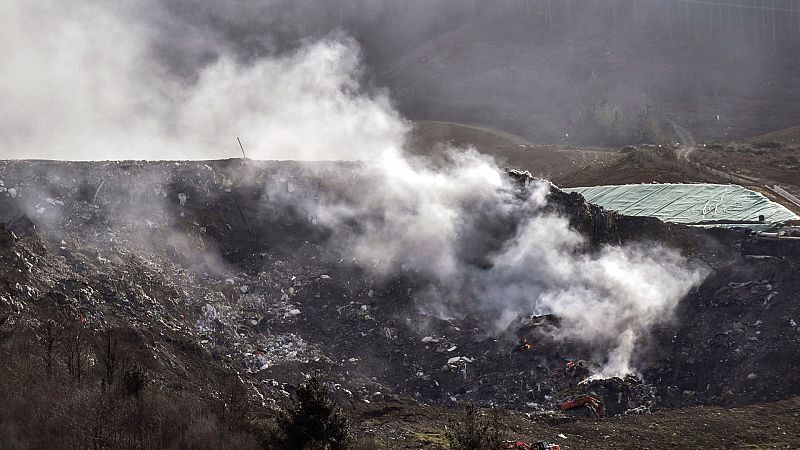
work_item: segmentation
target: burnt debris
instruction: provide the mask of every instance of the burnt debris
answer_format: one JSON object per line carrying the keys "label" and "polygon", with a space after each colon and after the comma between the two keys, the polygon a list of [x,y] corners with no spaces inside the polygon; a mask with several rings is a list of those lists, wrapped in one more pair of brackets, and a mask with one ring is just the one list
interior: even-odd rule
{"label": "burnt debris", "polygon": [[[773,242],[749,238],[744,232],[704,230],[619,215],[586,203],[580,195],[551,190],[546,208],[568,219],[572,227],[587,237],[590,245],[653,241],[677,248],[689,258],[709,266],[713,273],[680,303],[674,318],[638,340],[635,358],[641,373],[625,378],[600,378],[598,356],[584,343],[555,338],[563,324],[554,316],[520,317],[505,330],[494,329],[474,315],[446,318],[420,307],[414,294],[432,287],[431,280],[411,269],[380,276],[367,269],[372,262],[349,258],[326,227],[290,204],[269,201],[278,189],[299,205],[305,198],[342,195],[341,187],[357,183],[362,165],[355,163],[287,163],[232,160],[209,162],[133,162],[79,163],[18,161],[0,163],[0,177],[6,190],[0,193],[0,305],[19,322],[34,322],[53,317],[78,317],[88,328],[103,330],[124,325],[132,328],[155,356],[154,384],[186,386],[185,374],[197,361],[240,373],[253,395],[265,404],[280,405],[310,373],[325,373],[339,402],[379,402],[398,397],[443,404],[471,401],[484,406],[501,405],[529,414],[559,416],[561,403],[585,395],[599,399],[608,415],[647,413],[651,409],[699,404],[737,404],[780,399],[800,394],[797,369],[800,365],[800,317],[793,303],[800,288],[797,257],[775,249]],[[529,174],[509,173],[521,186],[530,181]],[[757,254],[761,249],[772,258],[753,260],[740,253]]]}

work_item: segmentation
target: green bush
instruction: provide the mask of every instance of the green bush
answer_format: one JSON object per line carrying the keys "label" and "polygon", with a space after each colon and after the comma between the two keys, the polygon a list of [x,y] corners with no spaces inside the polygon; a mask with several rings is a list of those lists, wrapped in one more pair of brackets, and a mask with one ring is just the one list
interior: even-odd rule
{"label": "green bush", "polygon": [[330,397],[329,390],[316,378],[311,378],[307,383],[298,389],[294,407],[284,421],[283,426],[286,442],[286,448],[297,450],[315,449],[326,450],[341,450],[349,448],[352,442],[352,438],[348,421],[345,415]]}
{"label": "green bush", "polygon": [[451,450],[498,450],[504,448],[503,438],[500,428],[499,418],[495,410],[487,417],[481,417],[480,413],[474,405],[468,405],[465,410],[460,420],[451,421],[446,437],[448,443]]}

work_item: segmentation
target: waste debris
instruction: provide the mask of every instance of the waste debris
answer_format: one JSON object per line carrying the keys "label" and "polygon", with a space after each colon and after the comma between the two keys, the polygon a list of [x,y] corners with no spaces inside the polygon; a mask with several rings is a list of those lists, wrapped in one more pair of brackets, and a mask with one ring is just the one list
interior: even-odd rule
{"label": "waste debris", "polygon": [[[560,338],[557,331],[568,324],[554,315],[531,315],[511,321],[506,329],[491,328],[475,316],[443,317],[418,301],[433,285],[411,269],[380,277],[370,267],[378,262],[355,260],[332,241],[325,227],[268,198],[266,186],[274,186],[297,201],[335,192],[335,186],[352,184],[363,167],[357,163],[315,163],[314,178],[303,172],[295,162],[21,162],[0,163],[0,306],[32,321],[48,307],[84,318],[86,325],[100,330],[124,322],[149,334],[160,364],[176,375],[199,356],[240,373],[264,399],[286,400],[300,373],[325,372],[342,402],[376,402],[392,395],[434,404],[471,401],[481,406],[501,406],[547,420],[576,420],[564,413],[590,405],[607,416],[645,414],[655,409],[703,404],[738,404],[800,395],[793,368],[800,367],[800,334],[794,293],[800,292],[800,250],[784,249],[769,260],[747,260],[742,253],[765,254],[775,244],[756,241],[744,231],[690,228],[643,218],[626,218],[585,202],[580,195],[552,190],[548,207],[569,219],[572,226],[585,235],[587,247],[627,240],[656,240],[672,245],[713,269],[713,274],[681,302],[674,317],[640,338],[648,350],[637,356],[635,377],[602,375],[602,363],[587,344]],[[589,397],[596,400],[562,411],[563,403]],[[528,174],[511,174],[524,183]]]}

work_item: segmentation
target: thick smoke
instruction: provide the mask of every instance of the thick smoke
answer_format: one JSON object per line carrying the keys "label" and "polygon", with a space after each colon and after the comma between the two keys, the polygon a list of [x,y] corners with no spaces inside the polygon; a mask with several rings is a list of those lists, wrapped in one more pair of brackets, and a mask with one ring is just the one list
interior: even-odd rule
{"label": "thick smoke", "polygon": [[447,162],[435,164],[393,152],[379,156],[367,169],[364,182],[350,187],[342,196],[299,200],[282,189],[270,189],[270,198],[298,205],[315,221],[333,229],[335,243],[347,242],[351,255],[380,274],[409,273],[431,277],[436,291],[416,294],[422,307],[446,316],[473,315],[500,334],[516,319],[536,314],[554,314],[562,320],[557,337],[587,343],[603,367],[601,376],[619,375],[635,371],[631,364],[635,342],[655,324],[668,320],[679,301],[704,278],[704,270],[692,267],[679,253],[656,245],[607,246],[590,252],[585,237],[570,227],[568,220],[545,210],[550,184],[539,180],[520,188],[489,159],[473,151],[453,150]]}
{"label": "thick smoke", "polygon": [[453,149],[448,158],[436,162],[404,155],[406,124],[392,106],[387,94],[363,89],[359,47],[342,35],[307,43],[290,52],[271,56],[266,47],[247,58],[229,49],[224,38],[189,27],[188,45],[207,47],[208,56],[195,48],[189,54],[201,62],[185,75],[154,57],[154,47],[160,43],[159,22],[129,12],[130,6],[113,8],[87,0],[65,4],[54,1],[25,2],[14,0],[0,5],[1,28],[0,56],[5,73],[0,80],[0,146],[3,158],[102,159],[196,159],[239,156],[235,136],[243,137],[250,157],[260,159],[370,160],[362,182],[348,187],[347,196],[307,199],[297,206],[334,231],[336,239],[350,244],[347,250],[382,274],[409,270],[430,277],[446,294],[421,299],[454,314],[479,313],[500,330],[519,316],[552,312],[563,320],[562,337],[583,341],[595,348],[607,374],[628,372],[635,340],[668,314],[702,275],[677,254],[661,247],[615,246],[587,253],[583,236],[570,228],[567,221],[543,210],[550,185],[539,181],[520,189],[491,160],[473,150]]}
{"label": "thick smoke", "polygon": [[25,1],[11,0],[0,5],[0,65],[4,72],[0,80],[0,157],[6,158],[87,159],[203,159],[241,156],[236,137],[242,137],[249,157],[259,159],[327,159],[329,147],[340,149],[336,157],[351,159],[370,157],[361,150],[379,151],[405,131],[405,125],[396,117],[385,94],[362,92],[355,69],[360,59],[357,45],[345,36],[316,42],[276,57],[262,57],[244,61],[212,32],[200,36],[190,28],[178,41],[195,50],[202,47],[213,56],[208,63],[191,65],[191,77],[180,76],[160,60],[158,47],[162,42],[160,23],[129,13],[127,9],[87,0],[65,3],[52,0]]}
{"label": "thick smoke", "polygon": [[598,356],[604,360],[603,375],[617,375],[631,371],[630,361],[635,341],[654,324],[666,320],[682,297],[703,279],[703,270],[687,268],[687,261],[675,252],[660,247],[622,246],[608,246],[595,254],[580,253],[584,238],[568,227],[563,218],[540,216],[526,222],[519,233],[506,249],[494,259],[495,265],[487,275],[485,297],[492,299],[491,307],[503,311],[500,316],[510,320],[527,311],[556,314],[562,320],[560,333],[593,344],[596,349],[606,350],[607,354]]}

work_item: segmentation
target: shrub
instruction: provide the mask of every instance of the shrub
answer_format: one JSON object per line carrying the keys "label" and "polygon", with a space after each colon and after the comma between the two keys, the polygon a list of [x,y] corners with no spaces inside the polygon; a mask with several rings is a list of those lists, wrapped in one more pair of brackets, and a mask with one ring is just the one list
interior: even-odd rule
{"label": "shrub", "polygon": [[147,386],[148,380],[146,372],[141,368],[135,365],[133,365],[124,371],[122,380],[125,391],[129,396],[138,397],[139,393]]}
{"label": "shrub", "polygon": [[487,418],[482,417],[476,407],[470,404],[466,408],[460,420],[451,421],[449,429],[445,437],[451,450],[498,450],[504,448],[503,439],[499,424],[499,418],[495,410]]}
{"label": "shrub", "polygon": [[330,397],[329,390],[316,378],[311,378],[307,383],[298,389],[294,407],[284,421],[283,426],[286,442],[286,448],[299,450],[314,449],[339,450],[348,448],[352,442],[352,438],[348,421],[345,415]]}

